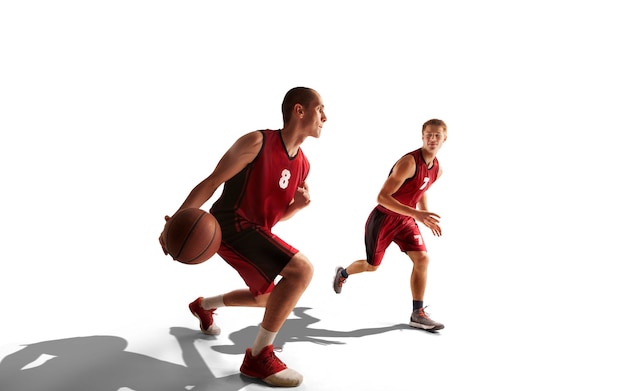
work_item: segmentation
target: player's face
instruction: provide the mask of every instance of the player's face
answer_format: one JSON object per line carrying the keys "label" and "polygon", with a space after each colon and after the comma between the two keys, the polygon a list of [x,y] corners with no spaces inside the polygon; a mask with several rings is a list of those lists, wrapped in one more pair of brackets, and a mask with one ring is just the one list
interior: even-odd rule
{"label": "player's face", "polygon": [[431,153],[435,154],[441,147],[447,138],[446,134],[441,126],[428,125],[424,130],[422,134],[423,145],[423,149]]}
{"label": "player's face", "polygon": [[309,135],[316,138],[320,136],[323,125],[327,118],[324,111],[324,106],[322,98],[317,93],[316,96],[305,110],[303,121],[305,127],[309,130],[310,134]]}

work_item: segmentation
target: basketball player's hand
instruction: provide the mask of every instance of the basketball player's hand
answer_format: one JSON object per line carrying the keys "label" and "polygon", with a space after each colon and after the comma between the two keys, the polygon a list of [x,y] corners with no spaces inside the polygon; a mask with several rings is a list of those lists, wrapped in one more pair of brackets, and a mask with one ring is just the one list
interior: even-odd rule
{"label": "basketball player's hand", "polygon": [[432,233],[436,236],[441,236],[442,233],[441,228],[438,223],[428,223],[430,224],[426,226],[431,229]]}
{"label": "basketball player's hand", "polygon": [[432,233],[436,236],[441,236],[442,232],[439,223],[440,216],[432,212],[424,211],[416,211],[415,219],[423,224],[428,228],[431,229]]}
{"label": "basketball player's hand", "polygon": [[303,182],[302,186],[297,188],[297,191],[294,197],[294,203],[298,207],[303,207],[309,204],[310,202],[310,196],[308,186],[306,182]]}
{"label": "basketball player's hand", "polygon": [[[167,255],[169,254],[165,247],[163,236],[163,232],[162,232],[159,237],[159,242],[165,255]],[[165,218],[166,223],[170,218],[171,217],[166,215]]]}

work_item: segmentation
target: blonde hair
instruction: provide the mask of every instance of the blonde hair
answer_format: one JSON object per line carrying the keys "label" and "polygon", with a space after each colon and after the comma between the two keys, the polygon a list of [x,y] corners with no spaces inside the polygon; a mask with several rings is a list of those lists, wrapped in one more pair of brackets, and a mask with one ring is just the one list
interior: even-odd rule
{"label": "blonde hair", "polygon": [[447,135],[447,127],[446,123],[442,120],[438,119],[430,119],[423,124],[422,129],[422,133],[424,132],[427,126],[429,126],[442,127],[445,134],[446,133]]}

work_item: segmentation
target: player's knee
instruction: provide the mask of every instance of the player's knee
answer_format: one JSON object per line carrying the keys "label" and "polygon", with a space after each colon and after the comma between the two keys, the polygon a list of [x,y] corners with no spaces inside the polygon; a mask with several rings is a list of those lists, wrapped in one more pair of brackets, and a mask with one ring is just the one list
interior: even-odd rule
{"label": "player's knee", "polygon": [[299,253],[298,252],[291,260],[285,268],[284,268],[282,273],[283,277],[296,278],[304,282],[310,282],[313,276],[314,270],[313,264],[309,261],[307,257]]}
{"label": "player's knee", "polygon": [[365,271],[368,272],[375,272],[378,268],[378,266],[376,265],[372,265],[368,263],[367,265],[366,263],[366,267]]}
{"label": "player's knee", "polygon": [[411,257],[411,258],[413,262],[416,267],[427,267],[429,262],[429,257],[427,253],[425,252],[419,252],[415,254]]}
{"label": "player's knee", "polygon": [[269,295],[269,293],[267,294],[265,294],[257,296],[254,297],[255,305],[259,307],[265,307],[267,303]]}
{"label": "player's knee", "polygon": [[301,268],[302,278],[307,281],[311,281],[314,273],[314,267],[312,263],[304,256],[303,257],[301,263],[299,266],[300,270]]}

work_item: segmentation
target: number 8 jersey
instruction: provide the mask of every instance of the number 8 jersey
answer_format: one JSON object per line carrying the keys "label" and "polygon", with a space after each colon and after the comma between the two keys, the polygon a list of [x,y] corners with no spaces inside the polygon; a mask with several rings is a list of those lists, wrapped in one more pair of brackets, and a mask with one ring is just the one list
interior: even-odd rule
{"label": "number 8 jersey", "polygon": [[281,136],[281,130],[261,130],[263,137],[263,144],[256,158],[241,171],[233,177],[224,183],[222,195],[212,206],[211,212],[219,221],[233,219],[237,230],[254,225],[258,225],[271,229],[284,215],[288,206],[293,199],[298,187],[302,185],[307,177],[310,168],[309,161],[300,148],[294,157],[289,156]]}

